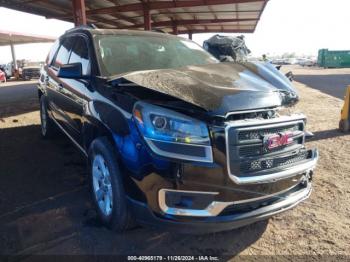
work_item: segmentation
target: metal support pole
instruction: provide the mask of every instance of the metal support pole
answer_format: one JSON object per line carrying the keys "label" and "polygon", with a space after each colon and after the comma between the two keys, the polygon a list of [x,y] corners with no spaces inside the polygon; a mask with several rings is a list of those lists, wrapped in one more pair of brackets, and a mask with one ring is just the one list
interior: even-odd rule
{"label": "metal support pole", "polygon": [[191,41],[193,36],[192,32],[189,32],[188,35],[188,36]]}
{"label": "metal support pole", "polygon": [[148,31],[152,30],[151,23],[150,11],[149,10],[147,6],[144,6],[144,30]]}
{"label": "metal support pole", "polygon": [[13,65],[15,70],[19,69],[18,68],[16,57],[15,50],[13,43],[11,42],[10,44],[12,57]]}
{"label": "metal support pole", "polygon": [[85,4],[85,0],[72,0],[73,10],[73,17],[75,25],[76,26],[82,25],[86,25],[87,24],[86,13]]}
{"label": "metal support pole", "polygon": [[178,35],[178,28],[176,23],[174,21],[172,25],[173,29],[173,33],[174,35]]}

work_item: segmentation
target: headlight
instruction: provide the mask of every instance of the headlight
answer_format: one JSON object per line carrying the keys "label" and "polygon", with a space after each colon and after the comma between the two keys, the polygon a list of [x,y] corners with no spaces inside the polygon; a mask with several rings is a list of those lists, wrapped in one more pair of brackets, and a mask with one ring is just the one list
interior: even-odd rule
{"label": "headlight", "polygon": [[208,129],[205,123],[179,113],[167,109],[142,102],[136,103],[133,111],[133,115],[138,128],[147,143],[154,152],[159,155],[177,159],[205,162],[213,162],[209,134]]}

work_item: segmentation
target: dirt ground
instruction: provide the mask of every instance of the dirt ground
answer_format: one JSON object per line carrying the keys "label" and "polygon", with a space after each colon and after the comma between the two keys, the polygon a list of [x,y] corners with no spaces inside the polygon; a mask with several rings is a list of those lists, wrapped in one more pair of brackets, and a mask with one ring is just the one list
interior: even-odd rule
{"label": "dirt ground", "polygon": [[[298,80],[308,85],[294,82],[301,95],[301,100],[296,109],[304,112],[308,118],[308,130],[315,134],[314,138],[307,143],[307,147],[317,147],[320,152],[320,159],[314,178],[314,191],[309,199],[292,210],[276,216],[269,220],[227,232],[198,236],[178,235],[149,228],[138,227],[124,234],[119,235],[104,228],[96,221],[86,186],[84,159],[63,135],[59,139],[48,141],[40,139],[38,105],[35,99],[35,87],[32,82],[19,86],[13,84],[10,88],[26,90],[26,96],[18,100],[17,94],[12,101],[8,91],[9,87],[0,86],[0,177],[0,254],[11,255],[16,254],[27,260],[33,254],[120,254],[129,255],[186,254],[223,256],[228,259],[240,255],[311,255],[308,260],[318,260],[321,255],[350,255],[350,134],[345,135],[337,130],[342,101],[338,98],[340,93],[344,93],[346,81],[350,85],[350,69],[335,70],[311,69],[291,67]],[[337,92],[322,89],[328,82]],[[250,256],[254,260],[261,260],[261,256]],[[286,256],[285,260],[295,260],[294,256]],[[8,97],[3,101],[5,92]]]}

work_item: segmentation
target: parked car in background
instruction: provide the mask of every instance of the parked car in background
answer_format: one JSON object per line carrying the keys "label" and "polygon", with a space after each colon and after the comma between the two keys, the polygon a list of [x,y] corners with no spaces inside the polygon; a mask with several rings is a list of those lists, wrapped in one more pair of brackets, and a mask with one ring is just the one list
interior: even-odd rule
{"label": "parked car in background", "polygon": [[5,72],[7,80],[8,79],[10,79],[13,75],[14,77],[14,68],[12,63],[8,63],[8,65],[7,63],[3,71]]}
{"label": "parked car in background", "polygon": [[5,76],[7,80],[12,76],[12,67],[11,63],[7,64],[4,64],[0,65],[0,70],[5,73]]}
{"label": "parked car in background", "polygon": [[24,64],[24,65],[21,69],[20,73],[20,77],[25,80],[29,80],[35,78],[39,78],[40,76],[41,63],[37,62],[28,62]]}
{"label": "parked car in background", "polygon": [[227,230],[265,219],[292,208],[310,196],[312,186],[311,182],[318,155],[317,149],[308,150],[304,147],[306,118],[301,114],[282,114],[281,108],[292,105],[298,101],[298,97],[289,80],[270,63],[221,63],[195,43],[187,39],[162,33],[78,27],[67,32],[54,44],[48,56],[39,81],[38,92],[40,102],[41,132],[44,138],[54,137],[57,127],[70,138],[77,147],[87,158],[91,195],[99,217],[105,225],[117,231],[124,231],[134,222],[162,227],[180,232],[211,232]]}
{"label": "parked car in background", "polygon": [[35,78],[39,78],[40,76],[40,67],[25,67],[23,68],[22,69],[22,73],[21,75],[22,79],[27,80],[29,80]]}
{"label": "parked car in background", "polygon": [[6,76],[5,72],[0,69],[0,83],[6,82],[7,78],[6,80]]}
{"label": "parked car in background", "polygon": [[310,66],[315,66],[317,65],[317,61],[314,59],[304,58],[300,58],[299,60],[298,58],[298,63],[299,65],[305,67],[305,66],[312,67]]}
{"label": "parked car in background", "polygon": [[287,58],[279,58],[278,59],[274,59],[270,62],[273,64],[278,65],[289,65],[291,64],[289,59]]}

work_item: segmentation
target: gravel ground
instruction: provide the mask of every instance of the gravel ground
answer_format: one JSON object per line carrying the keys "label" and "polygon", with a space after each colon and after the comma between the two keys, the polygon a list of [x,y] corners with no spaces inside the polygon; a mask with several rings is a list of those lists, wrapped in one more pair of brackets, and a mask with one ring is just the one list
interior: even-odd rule
{"label": "gravel ground", "polygon": [[287,66],[282,70],[292,70],[294,74],[296,74],[295,80],[315,89],[340,99],[343,99],[345,90],[348,85],[350,85],[350,78],[349,69],[324,69],[316,67],[314,68],[308,68],[308,69],[296,66]]}
{"label": "gravel ground", "polygon": [[[237,255],[309,255],[308,260],[319,260],[321,255],[334,255],[333,260],[341,259],[340,255],[350,255],[350,135],[341,133],[337,131],[342,101],[332,95],[316,90],[318,78],[313,76],[338,75],[337,70],[301,69],[293,67],[293,72],[298,75],[312,75],[313,89],[301,83],[294,83],[301,94],[301,100],[296,109],[304,112],[308,117],[308,130],[314,132],[314,138],[307,143],[307,147],[317,147],[320,152],[320,161],[314,177],[314,191],[309,199],[294,209],[265,221],[232,231],[201,236],[190,236],[178,235],[147,228],[136,228],[122,235],[118,235],[103,228],[96,220],[89,198],[86,185],[84,159],[65,137],[50,141],[41,140],[40,135],[38,104],[32,99],[34,93],[30,91],[22,104],[16,100],[16,105],[0,103],[0,254],[17,254],[27,258],[32,254],[176,254],[216,255],[232,259]],[[294,256],[285,256],[284,260],[296,261]],[[251,260],[261,260],[261,256],[250,256]],[[344,69],[341,74],[350,75],[350,70]],[[27,89],[34,89],[29,84]]]}

